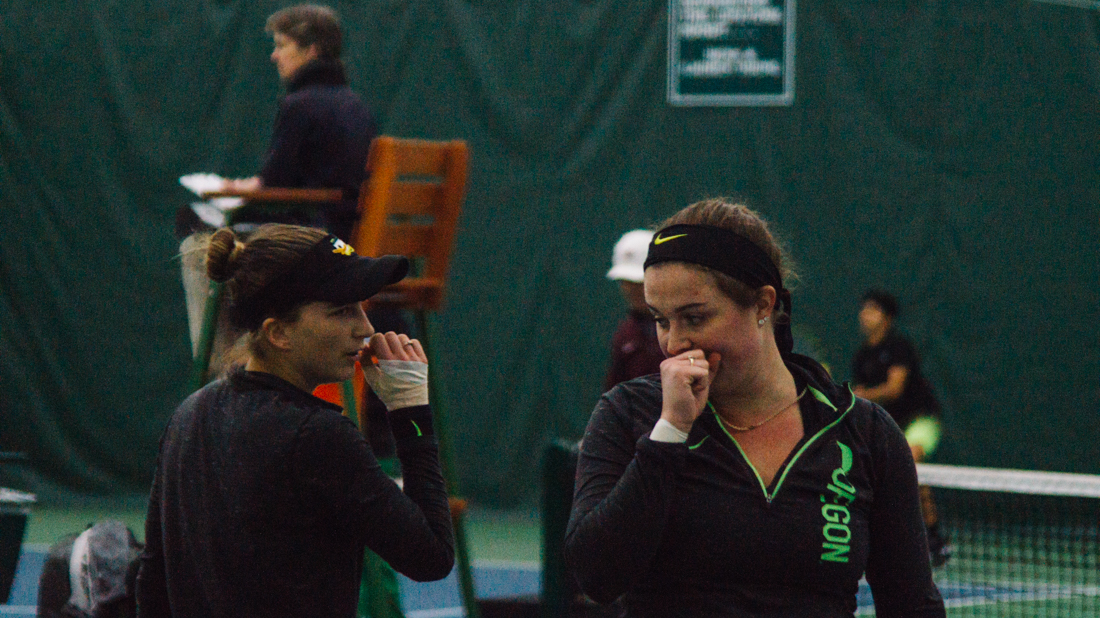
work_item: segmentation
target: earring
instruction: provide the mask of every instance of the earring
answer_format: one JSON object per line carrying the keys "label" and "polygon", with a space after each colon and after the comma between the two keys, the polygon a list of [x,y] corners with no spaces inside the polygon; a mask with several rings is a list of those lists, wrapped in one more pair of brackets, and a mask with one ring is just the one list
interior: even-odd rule
{"label": "earring", "polygon": [[758,320],[758,325],[763,326],[768,320],[770,316],[765,316],[765,317]]}

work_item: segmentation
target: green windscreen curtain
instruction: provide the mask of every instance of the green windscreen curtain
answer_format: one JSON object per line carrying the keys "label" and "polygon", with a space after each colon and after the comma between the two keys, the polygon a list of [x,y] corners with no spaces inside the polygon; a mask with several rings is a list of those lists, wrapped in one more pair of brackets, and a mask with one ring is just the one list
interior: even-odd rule
{"label": "green windscreen curtain", "polygon": [[[871,285],[892,290],[902,299],[901,327],[916,343],[944,406],[945,436],[939,462],[1100,473],[1100,250],[1100,13],[1085,8],[1017,0],[991,2],[827,0],[797,6],[794,104],[781,107],[672,107],[666,103],[667,2],[387,0],[333,3],[343,19],[348,77],[392,136],[467,140],[471,153],[469,185],[435,346],[463,493],[484,504],[504,507],[535,502],[541,448],[554,438],[579,438],[601,390],[611,334],[624,309],[615,286],[604,278],[614,241],[626,230],[651,225],[704,196],[736,195],[748,201],[770,220],[797,265],[793,315],[796,337],[844,380],[859,337],[855,319],[859,295]],[[4,0],[0,13],[0,449],[27,451],[32,462],[0,470],[0,482],[58,498],[139,493],[148,488],[161,430],[185,393],[190,354],[173,223],[176,211],[193,198],[176,180],[191,171],[251,176],[263,161],[280,90],[263,21],[285,3]]]}

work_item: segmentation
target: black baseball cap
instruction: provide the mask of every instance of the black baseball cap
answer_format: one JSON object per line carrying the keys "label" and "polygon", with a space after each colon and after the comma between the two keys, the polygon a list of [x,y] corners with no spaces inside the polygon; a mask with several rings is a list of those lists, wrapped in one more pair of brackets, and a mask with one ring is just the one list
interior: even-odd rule
{"label": "black baseball cap", "polygon": [[352,246],[330,234],[316,243],[301,259],[297,265],[273,280],[249,298],[234,299],[230,316],[235,325],[250,330],[257,328],[266,317],[280,314],[306,302],[323,301],[341,305],[364,301],[377,293],[384,287],[402,280],[409,272],[409,261],[405,256],[387,255],[374,258],[357,255]]}

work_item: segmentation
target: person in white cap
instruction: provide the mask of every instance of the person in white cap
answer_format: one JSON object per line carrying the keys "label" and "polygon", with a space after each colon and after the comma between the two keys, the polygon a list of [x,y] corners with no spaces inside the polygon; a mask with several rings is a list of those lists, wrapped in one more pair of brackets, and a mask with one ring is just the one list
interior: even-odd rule
{"label": "person in white cap", "polygon": [[626,232],[614,246],[612,265],[606,277],[617,282],[628,307],[628,314],[620,323],[612,339],[611,363],[605,381],[605,391],[619,383],[646,375],[659,372],[660,363],[665,357],[658,343],[654,321],[644,299],[643,288],[644,264],[653,235],[652,231],[638,229]]}

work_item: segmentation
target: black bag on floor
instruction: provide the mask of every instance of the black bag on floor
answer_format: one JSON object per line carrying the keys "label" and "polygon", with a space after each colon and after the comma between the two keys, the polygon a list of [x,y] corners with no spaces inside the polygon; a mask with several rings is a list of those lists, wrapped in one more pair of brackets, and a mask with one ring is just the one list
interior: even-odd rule
{"label": "black bag on floor", "polygon": [[39,580],[38,618],[132,618],[136,616],[135,585],[142,545],[137,542],[131,530],[123,523],[109,520],[95,524],[79,535],[70,535],[51,547]]}

